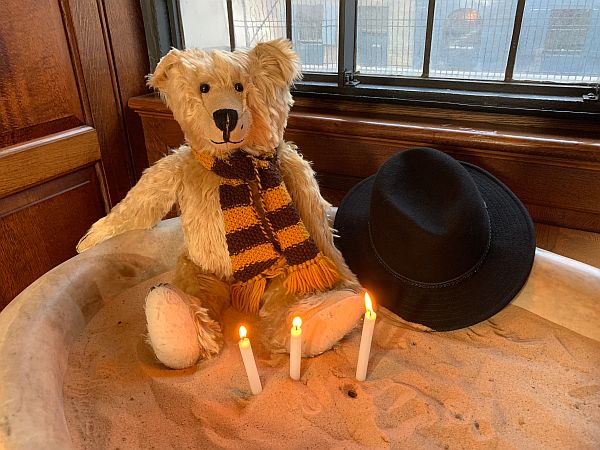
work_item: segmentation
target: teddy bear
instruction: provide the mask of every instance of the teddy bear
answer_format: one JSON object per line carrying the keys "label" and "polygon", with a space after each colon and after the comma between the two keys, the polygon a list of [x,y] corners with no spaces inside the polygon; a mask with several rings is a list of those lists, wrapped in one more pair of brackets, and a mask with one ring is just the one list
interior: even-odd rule
{"label": "teddy bear", "polygon": [[292,143],[285,142],[283,137],[290,108],[293,104],[290,87],[300,76],[299,59],[288,40],[280,39],[258,44],[250,49],[230,52],[215,50],[173,49],[161,59],[153,74],[148,76],[148,85],[158,91],[184,132],[185,143],[146,169],[138,182],[108,215],[94,223],[78,244],[77,251],[81,252],[113,236],[135,229],[149,229],[159,222],[174,205],[178,206],[186,249],[178,259],[172,283],[155,285],[144,300],[149,342],[157,357],[165,366],[175,369],[186,368],[218,354],[223,346],[222,318],[226,308],[233,307],[247,314],[258,315],[272,352],[289,352],[289,334],[292,318],[299,314],[303,320],[303,356],[315,356],[329,349],[353,329],[364,311],[360,295],[361,287],[334,245],[327,215],[329,204],[321,195],[311,166]]}

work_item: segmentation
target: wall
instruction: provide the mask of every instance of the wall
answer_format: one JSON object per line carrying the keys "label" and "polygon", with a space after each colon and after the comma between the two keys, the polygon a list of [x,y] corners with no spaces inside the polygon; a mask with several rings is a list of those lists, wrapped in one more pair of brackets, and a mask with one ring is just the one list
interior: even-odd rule
{"label": "wall", "polygon": [[41,275],[75,254],[75,246],[80,238],[92,224],[123,198],[148,162],[146,155],[139,117],[126,107],[129,98],[146,92],[144,76],[148,71],[148,60],[138,0],[6,0],[0,3],[0,61],[0,240],[0,310],[23,289]]}

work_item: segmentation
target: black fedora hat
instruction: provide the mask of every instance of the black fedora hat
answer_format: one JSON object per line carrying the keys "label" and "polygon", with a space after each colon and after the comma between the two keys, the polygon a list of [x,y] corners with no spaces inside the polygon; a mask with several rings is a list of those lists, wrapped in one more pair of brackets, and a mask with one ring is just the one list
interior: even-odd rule
{"label": "black fedora hat", "polygon": [[337,230],[336,242],[350,268],[358,277],[362,285],[374,295],[376,301],[407,321],[425,325],[436,331],[446,331],[467,327],[489,318],[506,306],[519,291],[527,279],[531,269],[535,252],[535,231],[529,214],[517,197],[502,183],[486,171],[474,165],[458,161],[442,152],[427,148],[416,148],[397,153],[385,162],[376,174],[360,182],[343,199],[338,209],[334,226]]}

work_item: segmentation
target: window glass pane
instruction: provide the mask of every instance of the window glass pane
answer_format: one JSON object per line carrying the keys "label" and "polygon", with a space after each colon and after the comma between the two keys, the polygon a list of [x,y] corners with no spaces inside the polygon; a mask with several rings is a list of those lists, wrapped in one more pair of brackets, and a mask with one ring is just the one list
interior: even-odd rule
{"label": "window glass pane", "polygon": [[[337,72],[338,46],[338,0],[292,0],[292,42],[301,59],[303,72]],[[233,12],[236,47],[249,47],[259,42],[279,38],[286,37],[286,0],[233,0],[232,5]]]}
{"label": "window glass pane", "polygon": [[235,41],[237,48],[250,47],[259,42],[286,37],[286,25],[285,0],[232,0],[233,22],[234,23]]}
{"label": "window glass pane", "polygon": [[546,81],[567,83],[600,81],[600,0],[528,0],[525,5],[524,13],[514,72],[514,79],[523,80]]}
{"label": "window glass pane", "polygon": [[357,7],[356,56],[356,68],[360,73],[367,74],[399,75],[408,76],[420,76],[422,72],[427,18],[428,0],[359,0]]}
{"label": "window glass pane", "polygon": [[436,2],[432,43],[430,71],[430,77],[489,80],[503,80],[513,31],[517,0],[445,0]]}
{"label": "window glass pane", "polygon": [[202,3],[195,0],[179,0],[184,38],[186,48],[217,48],[226,50],[230,50],[226,4],[225,0],[204,0]]}
{"label": "window glass pane", "polygon": [[338,21],[339,13],[337,0],[292,0],[292,39],[294,46],[300,57],[303,71],[314,72],[337,72],[338,48]]}

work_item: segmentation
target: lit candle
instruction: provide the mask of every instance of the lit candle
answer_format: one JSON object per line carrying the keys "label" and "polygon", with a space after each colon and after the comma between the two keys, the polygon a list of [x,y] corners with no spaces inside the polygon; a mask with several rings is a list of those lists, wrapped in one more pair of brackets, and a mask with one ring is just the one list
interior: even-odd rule
{"label": "lit candle", "polygon": [[239,331],[240,337],[239,346],[245,368],[249,382],[251,390],[254,395],[260,394],[262,392],[262,388],[251,346],[249,339],[246,337],[247,331],[245,326],[241,326]]}
{"label": "lit candle", "polygon": [[376,313],[374,312],[372,303],[368,292],[365,292],[365,303],[366,313],[365,313],[361,339],[359,350],[358,360],[356,374],[356,379],[359,381],[363,381],[366,379],[366,375],[369,358],[372,339],[376,318]]}
{"label": "lit candle", "polygon": [[295,380],[300,380],[301,357],[302,337],[302,331],[301,327],[302,321],[300,317],[295,317],[292,322],[290,346],[290,377]]}

